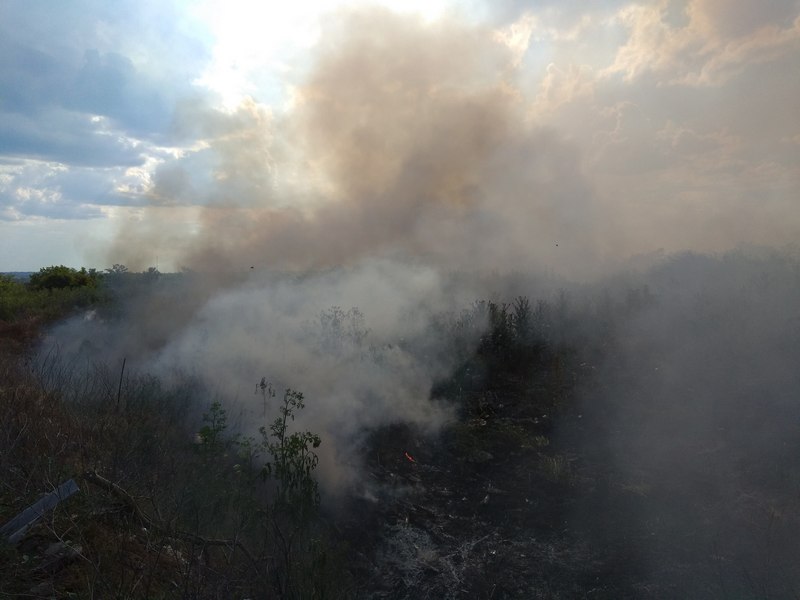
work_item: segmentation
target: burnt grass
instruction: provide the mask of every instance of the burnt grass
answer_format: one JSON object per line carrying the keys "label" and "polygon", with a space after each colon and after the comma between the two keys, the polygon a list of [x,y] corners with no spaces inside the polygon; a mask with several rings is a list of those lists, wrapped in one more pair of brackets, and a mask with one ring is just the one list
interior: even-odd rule
{"label": "burnt grass", "polygon": [[[343,535],[357,551],[357,581],[363,582],[359,596],[367,598],[610,598],[646,596],[629,521],[640,497],[610,498],[610,490],[581,458],[581,448],[574,443],[586,421],[570,402],[578,386],[584,384],[577,375],[584,358],[568,348],[560,348],[542,339],[532,343],[505,340],[497,345],[491,332],[451,380],[441,382],[435,393],[456,398],[462,407],[458,421],[433,440],[407,426],[392,426],[374,433],[365,447],[370,475],[383,494],[377,498],[354,500],[345,514],[358,516],[341,524]],[[601,501],[614,505],[618,515],[605,514],[603,522],[587,517]],[[502,311],[511,329],[514,322],[507,307],[489,305],[492,310]],[[570,440],[560,432],[569,420],[574,430]]]}
{"label": "burnt grass", "polygon": [[[683,422],[664,444],[665,460],[639,456],[635,432],[641,423],[661,419],[669,432],[677,401],[670,397],[671,408],[663,415],[644,405],[638,414],[617,397],[621,390],[659,394],[630,375],[631,364],[615,346],[614,336],[602,324],[587,335],[558,338],[542,333],[557,328],[554,318],[539,333],[520,335],[511,306],[489,306],[500,315],[475,352],[449,380],[442,381],[434,393],[460,403],[459,419],[434,440],[404,425],[373,432],[364,450],[378,497],[353,500],[337,524],[353,550],[354,575],[362,598],[800,598],[800,519],[796,437],[780,437],[770,445],[752,438],[758,411],[741,404],[722,426],[703,429],[700,436]],[[647,358],[636,357],[636,369],[654,368]]]}
{"label": "burnt grass", "polygon": [[[29,533],[17,548],[0,544],[0,597],[244,598],[251,597],[416,599],[657,598],[800,598],[800,444],[796,403],[800,382],[794,362],[800,355],[796,332],[778,328],[782,355],[764,353],[767,344],[733,352],[723,343],[697,370],[690,359],[672,379],[663,348],[649,347],[650,331],[644,328],[643,343],[623,325],[650,314],[655,302],[645,287],[597,310],[569,305],[565,296],[533,306],[523,297],[509,304],[481,302],[434,333],[454,338],[458,367],[434,386],[431,400],[457,407],[457,418],[434,436],[402,424],[367,432],[362,446],[367,486],[322,508],[322,517],[315,526],[315,559],[297,553],[298,580],[315,582],[302,592],[277,596],[271,580],[260,587],[253,582],[254,567],[239,554],[154,530],[118,498],[79,480],[82,491]],[[193,387],[171,392],[148,378],[126,393],[119,409],[118,374],[99,372],[75,399],[43,386],[30,371],[28,352],[40,333],[34,320],[0,323],[0,437],[3,484],[0,490],[0,525],[63,480],[94,469],[129,491],[148,513],[202,536],[230,537],[223,509],[238,483],[229,460],[204,461],[191,441]],[[473,329],[486,322],[478,344],[458,344],[459,332]],[[682,333],[684,345],[718,335],[706,329]],[[734,311],[717,326],[726,332],[748,314]],[[251,507],[245,503],[229,514],[247,517]],[[80,398],[97,394],[96,406]]]}

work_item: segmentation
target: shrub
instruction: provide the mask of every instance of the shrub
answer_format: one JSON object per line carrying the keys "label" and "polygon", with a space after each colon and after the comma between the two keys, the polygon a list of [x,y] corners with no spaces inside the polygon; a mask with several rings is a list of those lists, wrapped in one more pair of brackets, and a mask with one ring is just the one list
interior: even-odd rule
{"label": "shrub", "polygon": [[29,287],[34,290],[47,289],[55,289],[88,287],[92,288],[96,287],[100,276],[93,268],[87,271],[84,267],[78,270],[62,265],[41,268],[39,272],[31,275],[29,282]]}

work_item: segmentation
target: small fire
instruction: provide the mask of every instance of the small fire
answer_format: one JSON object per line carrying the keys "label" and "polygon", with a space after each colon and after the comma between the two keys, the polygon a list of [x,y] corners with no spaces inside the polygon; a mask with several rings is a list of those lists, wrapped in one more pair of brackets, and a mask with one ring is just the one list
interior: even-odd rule
{"label": "small fire", "polygon": [[418,462],[406,451],[404,451],[404,455],[407,459],[409,461],[413,463],[414,463]]}

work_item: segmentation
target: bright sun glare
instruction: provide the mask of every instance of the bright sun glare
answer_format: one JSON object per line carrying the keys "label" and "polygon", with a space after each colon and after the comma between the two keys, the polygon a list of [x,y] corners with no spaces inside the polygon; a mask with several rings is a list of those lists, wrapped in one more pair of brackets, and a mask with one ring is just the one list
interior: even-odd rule
{"label": "bright sun glare", "polygon": [[316,42],[320,34],[322,16],[343,7],[363,5],[381,5],[399,12],[419,14],[427,20],[433,20],[441,16],[452,3],[447,0],[374,0],[370,1],[316,0],[294,0],[290,2],[276,2],[261,0],[206,0],[196,10],[196,14],[214,37],[211,62],[195,83],[218,93],[224,108],[233,110],[248,94],[268,103],[279,102],[282,91],[267,82],[280,80],[281,74],[291,70],[293,59]]}

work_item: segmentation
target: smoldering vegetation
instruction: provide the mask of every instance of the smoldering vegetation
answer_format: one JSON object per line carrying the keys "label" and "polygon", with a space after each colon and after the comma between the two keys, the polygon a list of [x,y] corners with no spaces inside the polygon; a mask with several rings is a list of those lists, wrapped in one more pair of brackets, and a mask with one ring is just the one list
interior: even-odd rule
{"label": "smoldering vegetation", "polygon": [[[798,551],[798,408],[800,341],[800,261],[794,251],[746,248],[718,255],[686,254],[656,257],[648,268],[631,268],[594,282],[580,284],[523,276],[438,275],[428,268],[369,263],[353,269],[306,274],[256,275],[236,288],[215,293],[185,321],[150,319],[133,324],[124,313],[102,312],[60,324],[49,332],[40,380],[79,402],[83,394],[114,405],[120,359],[127,357],[127,370],[120,380],[123,405],[145,401],[140,381],[150,381],[181,401],[181,436],[192,437],[215,400],[227,412],[230,430],[250,435],[274,417],[279,403],[256,386],[262,373],[278,391],[283,385],[304,391],[307,404],[291,428],[320,434],[318,477],[327,522],[352,545],[345,560],[351,577],[347,597],[595,597],[793,598],[800,579],[794,559]],[[134,306],[160,295],[171,306],[186,294],[186,276],[154,278],[113,306]],[[69,373],[48,381],[47,370],[69,355]],[[97,390],[72,388],[70,382],[95,381],[101,371],[107,382]],[[163,327],[143,346],[141,329]],[[102,465],[126,479],[124,464]],[[480,297],[490,286],[500,293]]]}
{"label": "smoldering vegetation", "polygon": [[687,253],[666,259],[638,279],[641,286],[627,298],[631,310],[609,331],[601,360],[591,363],[592,375],[577,396],[582,419],[561,429],[579,448],[594,490],[572,516],[594,533],[610,557],[618,553],[619,571],[655,586],[652,591],[641,587],[641,595],[680,597],[754,597],[787,598],[796,597],[799,573],[792,557],[797,554],[798,500],[798,375],[800,270],[796,254],[753,248],[714,256]]}
{"label": "smoldering vegetation", "polygon": [[132,284],[133,274],[119,275],[111,281],[126,298],[119,298],[118,314],[94,315],[90,321],[81,316],[52,328],[40,359],[43,370],[67,360],[71,370],[93,369],[95,364],[120,365],[124,359],[129,373],[147,373],[174,387],[187,378],[202,385],[206,405],[215,397],[223,398],[245,433],[252,434],[274,416],[274,406],[267,407],[256,392],[256,385],[264,376],[275,389],[294,388],[313,398],[314,409],[296,417],[300,425],[322,434],[327,442],[320,471],[329,492],[337,492],[358,480],[358,447],[365,432],[383,425],[406,422],[431,433],[453,418],[452,406],[431,400],[431,386],[454,368],[456,357],[476,345],[483,326],[478,322],[455,341],[435,334],[444,332],[455,306],[468,307],[471,294],[455,281],[448,287],[433,269],[373,261],[358,268],[325,270],[316,274],[254,273],[238,286],[216,291],[187,316],[183,311],[194,293],[201,294],[207,280],[201,273],[159,278]]}

